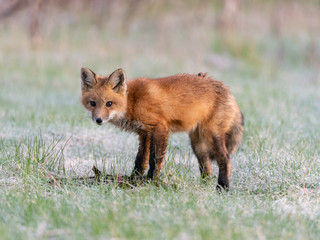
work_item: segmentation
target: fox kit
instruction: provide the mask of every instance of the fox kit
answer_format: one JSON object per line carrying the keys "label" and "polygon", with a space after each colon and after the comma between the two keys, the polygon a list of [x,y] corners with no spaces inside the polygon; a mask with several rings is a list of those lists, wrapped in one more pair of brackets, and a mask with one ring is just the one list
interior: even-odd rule
{"label": "fox kit", "polygon": [[99,125],[109,122],[124,130],[137,133],[139,137],[139,147],[132,175],[142,175],[149,165],[148,178],[157,178],[164,162],[168,139],[170,133],[184,131],[189,133],[192,148],[198,160],[202,178],[212,175],[211,160],[217,161],[219,169],[218,184],[217,188],[229,189],[229,180],[231,171],[230,158],[241,144],[243,132],[243,116],[234,98],[225,85],[201,72],[197,75],[187,74],[180,74],[156,79],[144,78],[137,78],[127,82],[126,75],[123,69],[119,69],[106,76],[100,76],[87,68],[81,68],[82,105],[92,114],[92,120]]}

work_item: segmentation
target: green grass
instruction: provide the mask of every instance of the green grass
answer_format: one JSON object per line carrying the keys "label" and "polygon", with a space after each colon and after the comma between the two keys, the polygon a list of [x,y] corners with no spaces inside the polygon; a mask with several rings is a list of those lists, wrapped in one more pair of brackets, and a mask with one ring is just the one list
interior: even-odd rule
{"label": "green grass", "polygon": [[[51,28],[42,31],[43,43],[32,51],[23,28],[11,23],[12,28],[1,26],[5,33],[0,35],[0,172],[0,239],[270,239],[317,239],[320,235],[320,130],[319,126],[320,112],[320,80],[316,76],[318,70],[308,63],[305,50],[309,40],[302,41],[296,36],[275,37],[258,35],[227,39],[217,33],[208,32],[209,26],[204,24],[197,28],[197,35],[193,30],[191,21],[188,17],[190,26],[180,32],[157,25],[153,28],[153,22],[161,22],[159,18],[147,23],[134,19],[136,26],[125,35],[114,27],[98,29],[83,20]],[[124,67],[129,78],[137,76],[161,76],[182,72],[208,72],[229,86],[236,98],[246,118],[246,130],[242,146],[232,160],[231,192],[220,195],[215,190],[217,179],[217,166],[213,163],[214,175],[210,184],[201,184],[196,157],[192,154],[187,134],[178,134],[171,136],[160,185],[148,184],[131,189],[105,184],[90,185],[77,183],[71,177],[93,175],[91,169],[94,164],[105,173],[130,174],[138,145],[137,137],[110,126],[96,127],[80,104],[80,70],[81,66],[87,66],[102,74],[107,74],[119,67]],[[226,57],[229,65],[220,68],[209,60],[212,55]],[[52,174],[70,178],[60,184],[50,183]],[[163,38],[164,33],[170,35],[170,39]],[[280,48],[282,56],[277,56]],[[319,43],[316,48],[319,53]]]}

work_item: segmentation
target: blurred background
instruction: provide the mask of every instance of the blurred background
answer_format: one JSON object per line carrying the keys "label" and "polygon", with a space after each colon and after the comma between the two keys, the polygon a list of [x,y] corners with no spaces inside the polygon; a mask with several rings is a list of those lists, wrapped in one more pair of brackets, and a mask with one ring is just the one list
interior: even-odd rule
{"label": "blurred background", "polygon": [[[214,235],[218,239],[319,239],[320,231],[320,127],[320,0],[89,0],[0,0],[0,239],[210,239]],[[187,132],[170,136],[166,158],[161,178],[168,187],[157,187],[153,184],[133,190],[101,185],[88,186],[72,180],[72,176],[93,176],[92,165],[96,166],[105,173],[119,175],[131,173],[138,146],[137,136],[123,132],[111,125],[97,126],[80,103],[80,67],[88,67],[100,75],[108,74],[120,67],[125,69],[128,79],[140,76],[158,77],[181,73],[205,72],[226,84],[234,95],[245,117],[245,132],[243,142],[237,153],[232,157],[231,194],[220,196],[215,191],[218,169],[213,162],[213,184],[201,184],[197,160],[192,152]],[[48,172],[71,178],[62,187],[50,184]]]}
{"label": "blurred background", "polygon": [[[320,231],[320,147],[320,0],[89,0],[0,0],[0,239],[103,239],[210,239],[214,235],[218,239],[319,239]],[[111,125],[97,126],[80,103],[80,67],[88,67],[100,75],[109,74],[119,67],[124,68],[129,79],[141,76],[158,77],[181,73],[205,72],[226,84],[234,95],[245,117],[245,132],[243,142],[237,153],[232,158],[231,195],[221,196],[215,192],[218,170],[213,162],[213,184],[201,184],[197,160],[192,152],[187,132],[170,136],[166,158],[161,178],[168,187],[156,187],[152,184],[133,190],[101,185],[87,186],[72,180],[72,176],[93,176],[92,165],[96,166],[105,173],[119,175],[131,173],[138,146],[137,136],[123,132]],[[50,184],[48,172],[71,178],[61,187]]]}
{"label": "blurred background", "polygon": [[[70,85],[75,79],[66,79],[66,77],[75,76],[81,66],[88,66],[104,75],[122,66],[128,73],[129,78],[142,75],[153,76],[167,75],[182,72],[195,73],[201,70],[216,74],[243,69],[258,69],[265,73],[270,74],[270,78],[274,78],[278,71],[294,67],[295,71],[302,68],[304,80],[319,84],[320,59],[319,39],[320,27],[320,0],[297,1],[293,0],[268,0],[264,1],[250,0],[179,0],[175,1],[165,0],[161,1],[149,0],[68,0],[0,0],[1,67],[10,68],[25,67],[26,74],[40,76],[48,71],[58,71],[65,81],[56,84]],[[55,85],[47,74],[47,79],[43,79],[43,84]],[[37,67],[37,72],[30,69]]]}
{"label": "blurred background", "polygon": [[[66,160],[82,165],[84,159],[106,159],[105,155],[120,158],[121,154],[125,154],[126,167],[129,172],[136,152],[137,139],[120,132],[111,126],[104,126],[104,130],[94,125],[80,103],[80,67],[85,66],[102,75],[110,73],[120,67],[124,68],[129,79],[139,76],[158,77],[179,73],[191,73],[206,72],[229,86],[246,118],[246,134],[241,151],[247,160],[241,160],[244,165],[248,161],[258,161],[254,151],[264,150],[267,155],[276,149],[275,154],[284,150],[289,157],[293,148],[309,153],[302,158],[294,156],[290,161],[301,164],[314,154],[320,143],[317,127],[320,116],[319,94],[320,86],[320,0],[297,1],[293,0],[178,0],[174,1],[136,0],[68,0],[0,0],[0,139],[6,146],[8,141],[17,142],[17,137],[39,136],[39,128],[44,139],[63,136],[63,143],[72,135],[65,152]],[[183,135],[174,139],[170,143],[173,148],[181,149],[181,156],[190,150],[188,138]],[[198,172],[196,162],[194,168]]]}

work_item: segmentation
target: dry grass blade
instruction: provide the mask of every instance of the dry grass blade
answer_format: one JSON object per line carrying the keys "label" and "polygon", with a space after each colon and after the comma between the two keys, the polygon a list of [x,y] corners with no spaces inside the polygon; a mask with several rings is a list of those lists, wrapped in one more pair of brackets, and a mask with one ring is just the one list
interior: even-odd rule
{"label": "dry grass blade", "polygon": [[303,180],[303,189],[304,195],[308,195],[306,194],[305,185],[305,181],[306,175],[311,166],[311,164],[315,161],[316,157],[314,157],[310,162],[306,169],[304,173]]}
{"label": "dry grass blade", "polygon": [[25,147],[29,154],[33,159],[36,163],[37,162],[40,167],[49,177],[55,184],[58,188],[64,192],[66,191],[61,187],[61,186],[57,180],[55,178],[50,172],[46,170],[42,163],[38,162],[37,160],[32,153],[28,148],[23,142],[20,138],[18,138],[19,142]]}

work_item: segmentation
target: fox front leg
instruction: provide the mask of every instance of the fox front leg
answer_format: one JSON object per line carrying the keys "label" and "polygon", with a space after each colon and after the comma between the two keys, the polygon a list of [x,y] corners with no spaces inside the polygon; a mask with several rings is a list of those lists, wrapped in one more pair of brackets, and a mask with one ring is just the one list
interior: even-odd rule
{"label": "fox front leg", "polygon": [[135,161],[134,169],[133,170],[131,176],[142,176],[145,170],[147,169],[149,161],[150,151],[150,136],[145,132],[141,133],[139,133],[139,147],[137,155]]}
{"label": "fox front leg", "polygon": [[164,158],[166,151],[168,140],[169,135],[169,131],[165,128],[159,128],[151,134],[150,151],[149,165],[148,178],[153,179],[158,179],[159,173],[162,167],[164,162]]}

